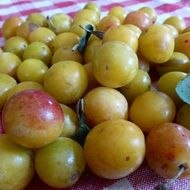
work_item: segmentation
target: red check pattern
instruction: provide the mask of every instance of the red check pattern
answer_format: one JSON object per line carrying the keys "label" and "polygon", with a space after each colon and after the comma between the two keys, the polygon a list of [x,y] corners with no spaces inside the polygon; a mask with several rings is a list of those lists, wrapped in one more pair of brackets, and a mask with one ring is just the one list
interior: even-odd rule
{"label": "red check pattern", "polygon": [[[68,14],[72,16],[88,2],[88,0],[0,0],[0,29],[5,19],[11,16],[19,16],[24,19],[30,14],[34,12],[41,12],[45,15],[51,15],[58,12],[63,12]],[[91,0],[97,3],[101,8],[102,12],[102,16],[106,15],[109,9],[115,6],[121,6],[125,7],[127,13],[128,12],[135,10],[143,6],[149,6],[155,8],[159,16],[158,24],[160,23],[166,18],[172,15],[176,15],[184,17],[186,21],[190,26],[190,0],[103,0]],[[132,185],[135,190],[152,190],[156,184],[160,183],[165,180],[157,175],[147,167],[145,162],[140,168],[130,175],[126,177]],[[100,190],[112,184],[118,180],[108,180],[100,178],[96,176],[87,168],[86,170],[78,182],[71,188],[68,190]],[[47,186],[35,176],[32,182],[25,190],[52,190],[54,189]],[[190,179],[186,179],[182,180],[178,180],[175,184],[170,190],[190,190]],[[0,46],[4,45],[2,35],[0,30]]]}

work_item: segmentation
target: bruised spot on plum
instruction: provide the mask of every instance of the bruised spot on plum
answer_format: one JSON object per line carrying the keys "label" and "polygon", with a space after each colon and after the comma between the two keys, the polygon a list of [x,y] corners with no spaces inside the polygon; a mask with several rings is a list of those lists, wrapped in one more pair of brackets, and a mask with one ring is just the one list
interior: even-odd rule
{"label": "bruised spot on plum", "polygon": [[109,69],[109,66],[107,65],[106,64],[105,68],[108,72]]}
{"label": "bruised spot on plum", "polygon": [[78,178],[78,172],[72,174],[70,179],[73,181],[76,181]]}
{"label": "bruised spot on plum", "polygon": [[187,39],[183,42],[188,43],[189,43],[189,40]]}
{"label": "bruised spot on plum", "polygon": [[165,156],[168,160],[172,160],[171,161],[175,159],[175,157],[173,153],[169,152],[167,152],[166,154],[165,152]]}
{"label": "bruised spot on plum", "polygon": [[130,156],[127,156],[126,159],[126,161],[129,161],[130,160]]}

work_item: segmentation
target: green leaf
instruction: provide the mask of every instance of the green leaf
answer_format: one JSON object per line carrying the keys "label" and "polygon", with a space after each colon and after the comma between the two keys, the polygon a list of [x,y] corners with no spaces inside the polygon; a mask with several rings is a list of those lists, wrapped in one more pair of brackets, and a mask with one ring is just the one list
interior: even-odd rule
{"label": "green leaf", "polygon": [[79,120],[79,129],[78,131],[72,138],[78,142],[83,146],[84,143],[87,135],[89,133],[90,129],[86,123],[85,119],[84,110],[84,101],[83,99],[79,99],[78,103],[77,104],[77,113]]}
{"label": "green leaf", "polygon": [[84,27],[84,28],[81,26],[79,26],[85,30],[85,35],[80,39],[79,43],[74,46],[72,50],[74,51],[78,50],[80,53],[84,53],[83,52],[87,44],[88,40],[90,37],[94,28],[93,25],[89,24]]}
{"label": "green leaf", "polygon": [[177,84],[175,89],[178,96],[181,100],[190,105],[190,75],[187,75],[186,77],[179,82],[177,83],[179,84]]}

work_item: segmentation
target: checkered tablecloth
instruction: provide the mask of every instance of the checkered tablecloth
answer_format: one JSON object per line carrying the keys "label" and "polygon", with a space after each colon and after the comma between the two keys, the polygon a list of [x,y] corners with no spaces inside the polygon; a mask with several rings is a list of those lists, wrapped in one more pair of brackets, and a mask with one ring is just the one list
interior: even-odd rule
{"label": "checkered tablecloth", "polygon": [[[26,18],[26,16],[34,12],[42,12],[45,16],[51,15],[58,12],[63,12],[68,14],[72,16],[88,2],[87,0],[0,0],[0,28],[1,28],[3,21],[7,18],[11,16],[19,16],[22,18]],[[127,13],[128,12],[138,9],[143,6],[149,6],[154,8],[157,12],[159,16],[158,22],[162,22],[166,18],[172,15],[176,15],[184,17],[188,25],[190,25],[190,0],[94,0],[100,7],[101,5],[102,16],[106,15],[109,9],[114,6],[119,5],[125,7]],[[145,162],[140,168],[130,175],[126,177],[132,185],[135,190],[151,190],[155,185],[164,181],[165,180],[161,178],[153,172],[147,167]],[[86,170],[78,182],[69,190],[101,190],[105,189],[119,180],[108,180],[100,178],[96,176],[87,168]],[[36,175],[32,182],[25,190],[54,190],[47,186],[40,181]],[[186,179],[182,180],[178,180],[169,190],[190,190],[190,179]],[[3,39],[0,32],[0,46],[4,45],[3,44]]]}

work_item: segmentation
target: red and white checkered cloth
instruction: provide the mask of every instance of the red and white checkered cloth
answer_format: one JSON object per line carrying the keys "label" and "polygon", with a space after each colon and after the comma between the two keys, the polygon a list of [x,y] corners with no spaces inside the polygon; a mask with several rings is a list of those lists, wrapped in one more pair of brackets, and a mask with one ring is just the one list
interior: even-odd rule
{"label": "red and white checkered cloth", "polygon": [[[34,12],[41,12],[45,15],[51,15],[58,12],[63,12],[68,14],[72,16],[88,2],[87,0],[0,0],[0,28],[1,28],[3,21],[7,18],[11,16],[19,16],[22,18],[26,18],[26,16]],[[166,18],[172,15],[175,15],[184,17],[188,25],[190,25],[190,0],[94,0],[101,8],[102,12],[102,16],[106,15],[109,9],[114,6],[119,5],[125,7],[127,13],[128,12],[138,9],[143,6],[149,6],[154,8],[157,12],[159,16],[158,22],[162,22]],[[161,178],[148,168],[145,162],[140,168],[127,177],[126,177],[132,185],[135,190],[152,190],[156,184],[159,184],[165,180]],[[102,190],[119,180],[108,180],[100,178],[96,176],[87,168],[86,170],[80,179],[70,190]],[[32,182],[25,190],[54,190],[47,186],[42,182],[35,176]],[[184,180],[179,180],[174,184],[170,190],[190,190],[190,179],[182,179]],[[4,45],[3,44],[3,39],[0,32],[0,46]],[[112,190],[124,190],[124,188],[112,188]]]}

